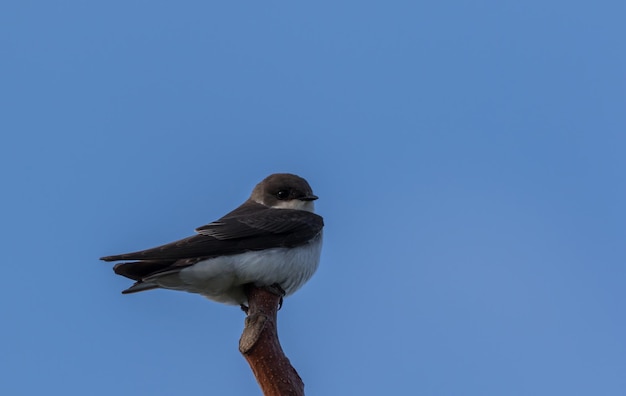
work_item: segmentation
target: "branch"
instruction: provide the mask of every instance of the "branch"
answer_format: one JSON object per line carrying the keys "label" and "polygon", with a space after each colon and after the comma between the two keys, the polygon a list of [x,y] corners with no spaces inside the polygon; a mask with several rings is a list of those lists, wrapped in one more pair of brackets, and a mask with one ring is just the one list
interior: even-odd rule
{"label": "branch", "polygon": [[285,355],[278,340],[277,327],[277,313],[281,297],[264,288],[260,288],[250,285],[246,291],[249,306],[244,328],[238,348],[249,364],[265,396],[278,396],[287,395],[304,396],[304,383]]}

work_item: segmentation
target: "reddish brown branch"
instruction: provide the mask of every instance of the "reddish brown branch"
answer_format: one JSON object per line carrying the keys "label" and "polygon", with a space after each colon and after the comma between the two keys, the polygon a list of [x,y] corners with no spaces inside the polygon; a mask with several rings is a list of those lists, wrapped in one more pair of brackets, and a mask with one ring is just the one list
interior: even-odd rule
{"label": "reddish brown branch", "polygon": [[250,286],[247,291],[249,308],[244,330],[240,339],[239,349],[248,362],[265,396],[297,395],[304,396],[304,385],[296,370],[291,365],[280,345],[277,332],[277,312],[281,297],[265,289]]}

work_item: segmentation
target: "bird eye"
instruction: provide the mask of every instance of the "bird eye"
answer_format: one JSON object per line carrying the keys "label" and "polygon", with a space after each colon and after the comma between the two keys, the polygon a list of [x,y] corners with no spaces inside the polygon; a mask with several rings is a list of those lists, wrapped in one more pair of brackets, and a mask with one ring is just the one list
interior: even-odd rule
{"label": "bird eye", "polygon": [[288,198],[289,196],[290,195],[288,190],[280,190],[276,195],[276,197],[280,200],[284,200]]}

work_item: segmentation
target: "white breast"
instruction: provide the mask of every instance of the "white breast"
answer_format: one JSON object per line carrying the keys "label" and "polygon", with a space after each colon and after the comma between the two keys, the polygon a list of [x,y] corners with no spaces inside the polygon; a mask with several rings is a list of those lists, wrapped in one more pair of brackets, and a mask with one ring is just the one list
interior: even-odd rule
{"label": "white breast", "polygon": [[217,257],[199,262],[192,266],[183,269],[174,277],[168,277],[167,282],[159,282],[161,287],[197,293],[219,302],[230,304],[246,304],[246,299],[242,285],[253,283],[259,286],[266,286],[278,283],[288,295],[292,294],[311,278],[318,266],[322,247],[322,232],[310,242],[295,248],[275,248],[258,251],[253,251],[235,255]]}

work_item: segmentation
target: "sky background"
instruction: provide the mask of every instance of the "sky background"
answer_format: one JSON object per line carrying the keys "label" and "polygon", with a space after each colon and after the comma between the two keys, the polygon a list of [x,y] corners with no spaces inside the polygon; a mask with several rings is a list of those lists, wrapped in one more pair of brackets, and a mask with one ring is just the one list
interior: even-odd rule
{"label": "sky background", "polygon": [[459,1],[176,2],[131,0],[98,2],[70,1],[5,1],[0,6],[0,140],[2,283],[0,290],[0,395],[255,395],[261,393],[237,346],[245,318],[239,308],[221,305],[192,294],[162,290],[124,296],[119,293],[132,282],[116,275],[100,256],[147,248],[191,235],[194,228],[216,219],[245,200],[255,184],[272,172],[293,172],[306,178],[320,197],[316,208],[326,221],[321,267],[309,283],[286,301],[278,316],[281,345],[305,382],[308,395],[565,395],[626,396],[626,4],[622,1]]}

